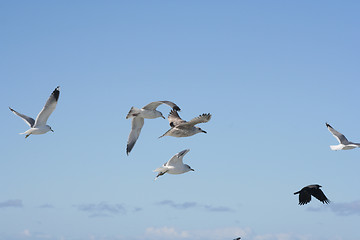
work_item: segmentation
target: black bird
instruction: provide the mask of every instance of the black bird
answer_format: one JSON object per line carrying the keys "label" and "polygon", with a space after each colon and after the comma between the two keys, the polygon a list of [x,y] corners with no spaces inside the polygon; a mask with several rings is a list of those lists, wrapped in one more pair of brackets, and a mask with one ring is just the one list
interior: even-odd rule
{"label": "black bird", "polygon": [[311,200],[311,195],[313,196],[324,204],[328,204],[330,201],[325,195],[321,189],[319,188],[323,187],[317,184],[313,184],[315,185],[309,185],[303,188],[299,191],[294,193],[294,195],[299,194],[299,205],[303,205],[309,203]]}

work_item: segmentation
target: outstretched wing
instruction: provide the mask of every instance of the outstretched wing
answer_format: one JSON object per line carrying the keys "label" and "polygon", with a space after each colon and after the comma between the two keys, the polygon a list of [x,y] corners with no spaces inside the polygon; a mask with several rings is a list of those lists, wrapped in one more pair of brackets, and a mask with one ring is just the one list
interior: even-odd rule
{"label": "outstretched wing", "polygon": [[182,165],[183,163],[183,157],[184,157],[186,153],[190,151],[190,149],[185,149],[187,150],[184,150],[174,155],[166,164],[166,166],[174,166],[179,164]]}
{"label": "outstretched wing", "polygon": [[169,123],[171,127],[172,127],[182,124],[186,123],[186,121],[181,119],[177,112],[178,111],[172,110],[171,111],[168,116]]}
{"label": "outstretched wing", "polygon": [[49,117],[54,110],[55,110],[59,96],[60,92],[60,87],[58,86],[52,93],[48,99],[45,105],[41,111],[38,115],[35,122],[34,126],[46,125],[46,123]]}
{"label": "outstretched wing", "polygon": [[309,193],[305,190],[301,190],[299,196],[299,205],[303,205],[309,203],[311,200],[311,194]]}
{"label": "outstretched wing", "polygon": [[143,109],[151,110],[155,110],[159,105],[164,104],[165,104],[169,106],[174,110],[176,111],[180,111],[181,109],[174,103],[170,101],[155,101],[157,102],[152,102],[143,107]]}
{"label": "outstretched wing", "polygon": [[194,126],[195,125],[199,123],[204,123],[208,122],[211,118],[211,114],[209,113],[205,114],[205,113],[201,115],[198,115],[200,116],[194,118],[188,122],[187,121],[184,125]]}
{"label": "outstretched wing", "polygon": [[10,110],[16,115],[23,119],[25,122],[26,123],[31,127],[33,127],[33,126],[35,122],[35,120],[34,119],[23,114],[19,113],[13,109],[9,107]]}
{"label": "outstretched wing", "polygon": [[349,142],[345,136],[334,129],[330,124],[326,123],[326,125],[328,129],[339,142],[339,143],[344,144],[350,143]]}
{"label": "outstretched wing", "polygon": [[132,119],[132,128],[128,138],[127,147],[126,151],[128,156],[135,144],[140,134],[142,128],[144,124],[144,118],[140,117],[136,117]]}
{"label": "outstretched wing", "polygon": [[312,195],[316,198],[323,203],[329,204],[328,203],[330,202],[328,198],[325,195],[321,189],[313,189]]}

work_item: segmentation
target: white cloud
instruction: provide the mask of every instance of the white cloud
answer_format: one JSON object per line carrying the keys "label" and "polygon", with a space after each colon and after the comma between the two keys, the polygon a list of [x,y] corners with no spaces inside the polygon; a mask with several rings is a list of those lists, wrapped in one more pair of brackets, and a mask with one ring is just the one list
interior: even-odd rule
{"label": "white cloud", "polygon": [[251,231],[249,228],[229,227],[213,229],[191,230],[180,230],[173,227],[148,227],[145,232],[145,239],[174,240],[184,239],[185,240],[212,240],[233,239],[240,236],[244,237],[248,235]]}
{"label": "white cloud", "polygon": [[249,239],[256,240],[306,240],[315,239],[308,235],[301,235],[289,233],[278,233],[274,234],[268,234],[256,235]]}
{"label": "white cloud", "polygon": [[187,231],[176,230],[175,228],[171,227],[162,227],[158,228],[152,227],[150,227],[145,230],[145,234],[147,237],[159,239],[185,239],[189,237],[189,235]]}
{"label": "white cloud", "polygon": [[31,235],[30,231],[27,229],[25,229],[22,233],[22,235],[26,237],[30,237]]}

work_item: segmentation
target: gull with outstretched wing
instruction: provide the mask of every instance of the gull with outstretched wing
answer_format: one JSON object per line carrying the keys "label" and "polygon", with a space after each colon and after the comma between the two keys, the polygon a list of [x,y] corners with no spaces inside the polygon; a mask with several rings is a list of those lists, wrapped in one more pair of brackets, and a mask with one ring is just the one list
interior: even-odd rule
{"label": "gull with outstretched wing", "polygon": [[132,128],[128,138],[126,152],[128,156],[134,146],[140,134],[142,128],[144,124],[144,119],[154,119],[160,117],[165,118],[160,111],[155,110],[159,105],[164,104],[168,105],[169,106],[174,110],[172,111],[180,111],[180,108],[174,103],[170,101],[156,101],[148,104],[142,108],[140,109],[133,107],[130,110],[127,116],[126,115],[126,119],[132,118]]}
{"label": "gull with outstretched wing", "polygon": [[210,113],[199,115],[200,116],[194,118],[188,122],[180,118],[180,117],[176,111],[172,110],[169,115],[168,117],[169,123],[171,128],[165,133],[161,136],[159,138],[163,137],[163,136],[184,137],[188,137],[196,134],[201,132],[206,133],[208,133],[195,125],[200,123],[204,123],[208,122],[211,118],[211,114]]}
{"label": "gull with outstretched wing", "polygon": [[32,118],[20,113],[9,107],[10,110],[16,115],[23,119],[30,127],[30,129],[29,129],[23,133],[19,133],[22,134],[26,134],[25,138],[29,137],[32,134],[36,135],[41,134],[43,134],[49,131],[53,131],[50,126],[46,124],[49,117],[55,109],[59,98],[60,91],[60,87],[58,86],[52,93],[48,99],[45,105],[38,115],[35,121],[33,118]]}

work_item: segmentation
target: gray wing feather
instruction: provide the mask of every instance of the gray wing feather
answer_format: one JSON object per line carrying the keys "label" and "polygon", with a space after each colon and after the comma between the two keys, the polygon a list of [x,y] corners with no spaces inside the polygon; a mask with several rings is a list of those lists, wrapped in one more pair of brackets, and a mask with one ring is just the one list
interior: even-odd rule
{"label": "gray wing feather", "polygon": [[58,86],[52,93],[48,99],[45,105],[38,115],[35,122],[34,126],[45,125],[49,117],[54,110],[55,110],[59,96],[60,92],[60,87]]}
{"label": "gray wing feather", "polygon": [[328,129],[339,142],[339,143],[344,144],[350,143],[349,142],[345,136],[334,129],[330,124],[326,123],[326,125]]}
{"label": "gray wing feather", "polygon": [[172,166],[180,164],[182,165],[183,163],[183,158],[186,154],[186,153],[190,151],[190,149],[185,149],[187,150],[184,150],[174,155],[166,164],[166,166]]}
{"label": "gray wing feather", "polygon": [[151,110],[155,110],[159,105],[164,104],[168,105],[169,106],[173,109],[177,111],[180,111],[180,108],[174,103],[170,101],[155,101],[157,102],[152,102],[143,107],[143,109]]}
{"label": "gray wing feather", "polygon": [[205,113],[201,115],[198,115],[200,116],[194,118],[188,122],[185,123],[186,125],[193,126],[199,123],[204,123],[208,122],[211,118],[211,114],[209,113],[205,114]]}
{"label": "gray wing feather", "polygon": [[132,129],[129,135],[127,145],[127,150],[126,148],[127,155],[130,153],[136,142],[139,136],[141,131],[144,124],[144,118],[140,117],[136,117],[132,119]]}
{"label": "gray wing feather", "polygon": [[27,125],[28,124],[31,127],[33,127],[35,122],[36,121],[32,118],[20,113],[9,107],[10,110],[16,115],[23,119]]}

